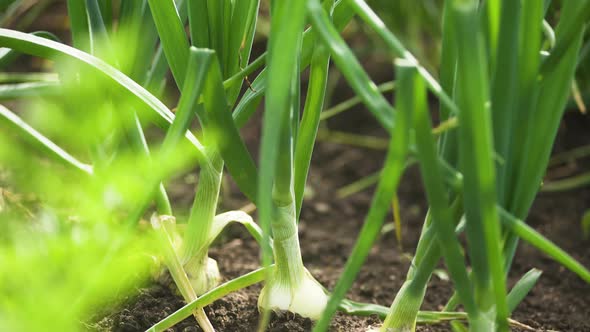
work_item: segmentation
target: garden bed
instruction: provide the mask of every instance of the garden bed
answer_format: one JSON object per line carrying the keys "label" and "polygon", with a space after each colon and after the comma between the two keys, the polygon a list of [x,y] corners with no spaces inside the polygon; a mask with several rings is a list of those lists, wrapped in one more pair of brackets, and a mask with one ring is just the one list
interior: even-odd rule
{"label": "garden bed", "polygon": [[[303,261],[314,277],[329,289],[333,289],[342,271],[358,235],[372,198],[373,188],[355,193],[345,198],[338,198],[337,189],[382,169],[385,151],[368,149],[318,141],[314,154],[308,184],[314,196],[304,202],[299,229]],[[513,326],[513,331],[589,331],[590,285],[562,266],[521,240],[509,278],[509,286],[533,267],[544,272],[536,285],[511,316],[523,326]],[[375,245],[348,295],[353,300],[389,306],[405,279],[420,234],[427,206],[417,166],[410,168],[404,176],[398,192],[403,228],[403,240],[400,246],[389,224]],[[527,222],[585,266],[590,266],[590,239],[584,239],[580,225],[582,214],[590,208],[590,187],[564,192],[539,194]],[[155,282],[137,289],[135,295],[122,299],[108,307],[97,309],[92,322],[85,322],[84,327],[94,331],[144,331],[185,304],[172,283]],[[263,284],[258,284],[228,295],[206,307],[205,312],[218,332],[255,331],[259,320],[257,301]],[[217,260],[225,282],[260,267],[260,247],[243,228],[232,226],[211,249],[210,256]],[[566,113],[554,150],[559,152],[590,143],[590,118],[576,112]],[[359,108],[329,120],[330,128],[358,134],[387,137],[370,113]],[[453,287],[441,262],[429,285],[422,310],[441,310],[452,293]],[[333,318],[330,331],[365,331],[380,324],[378,316],[362,317],[339,314]],[[268,331],[310,331],[313,326],[312,320],[290,313],[274,313]],[[179,179],[169,187],[174,204],[188,210],[194,194],[194,175]],[[66,27],[55,23],[65,21],[63,3],[58,3],[48,13],[61,14],[47,21],[39,20],[37,24],[67,40],[69,33]],[[260,135],[260,118],[256,118],[242,132],[256,161]],[[224,194],[221,212],[242,207],[248,203],[235,187]],[[386,64],[365,59],[363,64],[369,73],[381,73],[380,81],[391,79],[389,57]],[[168,331],[190,332],[202,330],[191,316]],[[447,324],[418,326],[418,331],[452,331]],[[569,176],[579,169],[589,169],[590,159],[568,165]],[[354,95],[340,85],[334,94],[340,101]],[[14,69],[30,69],[31,65],[22,60]],[[265,45],[255,45],[255,55],[266,49]],[[181,211],[177,216],[180,221],[184,219]]]}
{"label": "garden bed", "polygon": [[[353,245],[370,202],[372,190],[363,191],[342,199],[335,199],[337,189],[361,177],[377,171],[381,166],[384,152],[350,147],[320,141],[315,152],[311,171],[310,182],[315,198],[304,202],[300,227],[303,260],[310,271],[324,286],[331,288],[335,285]],[[538,283],[514,312],[513,319],[531,327],[536,331],[590,331],[590,323],[587,318],[590,301],[590,286],[575,275],[527,244],[521,242],[510,277],[511,283],[532,268],[541,269],[543,273]],[[411,168],[404,178],[399,191],[403,229],[403,245],[401,251],[397,246],[394,232],[385,233],[373,249],[348,297],[355,300],[389,306],[405,277],[421,229],[426,205],[417,168]],[[536,200],[528,220],[529,224],[565,250],[585,266],[590,265],[590,240],[583,240],[580,224],[581,215],[590,205],[590,187],[562,193],[541,193]],[[165,286],[155,284],[139,290],[138,297],[128,299],[122,309],[99,322],[98,330],[121,331],[143,331],[184,305],[182,299]],[[255,285],[217,301],[205,310],[217,331],[229,332],[255,331],[258,321],[257,299],[262,285]],[[224,279],[229,280],[259,267],[259,247],[249,235],[238,227],[232,227],[224,240],[213,248],[210,255],[217,260]],[[587,130],[590,126],[588,117],[573,113],[567,113],[555,149],[562,151],[590,141]],[[451,282],[434,275],[430,283],[422,310],[441,310],[452,292]],[[354,317],[339,313],[333,321],[331,331],[366,331],[368,327],[380,324],[378,317]],[[269,331],[311,331],[312,321],[289,313],[272,316]],[[366,122],[369,116],[351,112],[338,119],[335,125],[367,134],[375,132],[376,125]],[[173,328],[178,332],[201,331],[192,316]],[[419,326],[417,331],[451,331],[447,324]],[[244,204],[238,196],[232,196],[228,207],[237,208]],[[185,192],[179,188],[175,194],[178,200],[187,199],[185,195],[190,195],[190,188]],[[245,137],[256,137],[257,128],[247,128]],[[513,331],[527,331],[514,327]]]}

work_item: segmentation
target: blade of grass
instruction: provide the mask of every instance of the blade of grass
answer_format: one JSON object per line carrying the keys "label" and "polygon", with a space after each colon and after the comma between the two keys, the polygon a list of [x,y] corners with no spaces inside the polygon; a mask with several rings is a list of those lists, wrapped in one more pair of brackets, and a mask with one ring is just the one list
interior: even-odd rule
{"label": "blade of grass", "polygon": [[103,0],[99,5],[98,0],[85,0],[88,20],[90,30],[91,50],[91,54],[92,54],[108,62],[114,66],[119,67],[119,62],[115,54],[109,39],[109,34],[102,15],[101,5],[105,4]]}
{"label": "blade of grass", "polygon": [[581,174],[564,179],[547,182],[545,182],[541,188],[541,191],[546,192],[557,192],[570,190],[583,187],[590,184],[590,172],[586,172]]}
{"label": "blade of grass", "polygon": [[[352,301],[344,298],[338,308],[340,311],[349,315],[362,316],[378,315],[382,320],[388,314],[389,308],[380,305],[363,303]],[[465,320],[468,316],[462,312],[447,312],[425,311],[419,311],[417,317],[417,323],[422,324],[434,324],[446,321],[459,320]]]}
{"label": "blade of grass", "polygon": [[590,145],[585,145],[573,149],[568,151],[553,155],[550,160],[549,166],[554,166],[576,160],[576,159],[583,158],[590,156]]}
{"label": "blade of grass", "polygon": [[485,27],[486,35],[488,42],[488,51],[490,55],[491,68],[495,68],[497,63],[497,58],[499,46],[501,23],[503,15],[502,9],[506,9],[501,5],[506,4],[506,1],[500,0],[491,0],[486,2],[484,5],[485,16],[487,17],[487,24],[483,24]]}
{"label": "blade of grass", "polygon": [[[423,227],[412,262],[408,271],[406,279],[397,293],[382,327],[381,331],[387,331],[387,329],[410,330],[414,330],[419,317],[419,310],[424,299],[428,283],[441,258],[440,247],[437,240],[435,228],[433,224],[432,215],[429,210],[426,216]],[[458,194],[451,206],[451,217],[454,223],[460,224],[463,213],[462,197]],[[460,226],[456,226],[454,231],[458,234],[463,231]]]}
{"label": "blade of grass", "polygon": [[579,276],[583,280],[590,283],[590,271],[578,262],[570,255],[521,220],[512,215],[502,208],[498,207],[499,214],[502,216],[502,221],[508,228],[522,239],[546,254],[565,267]]}
{"label": "blade of grass", "polygon": [[[233,15],[231,17],[231,21],[229,24],[228,34],[227,61],[226,65],[228,74],[232,75],[240,70],[240,60],[244,54],[249,58],[250,52],[248,49],[252,47],[246,44],[248,40],[251,40],[250,35],[252,31],[252,26],[256,24],[259,0],[236,1]],[[246,53],[241,53],[242,48],[246,49]],[[249,59],[241,59],[247,63]]]}
{"label": "blade of grass", "polygon": [[103,0],[99,2],[101,15],[103,17],[103,21],[105,26],[109,32],[112,30],[113,20],[113,5],[112,0]]}
{"label": "blade of grass", "polygon": [[[0,48],[0,68],[7,68],[11,64],[19,57],[21,53],[15,50],[7,48]],[[58,37],[51,33],[43,31],[31,32],[31,35],[33,35],[49,39],[56,41],[60,41]]]}
{"label": "blade of grass", "polygon": [[254,221],[250,215],[243,211],[229,211],[215,216],[213,224],[211,228],[210,237],[213,240],[219,236],[225,227],[232,223],[239,223],[243,225],[246,229],[258,243],[260,245],[262,241],[263,236],[262,231],[258,225]]}
{"label": "blade of grass", "polygon": [[248,65],[232,76],[224,81],[224,88],[228,89],[233,87],[242,82],[244,78],[253,73],[265,64],[266,58],[266,53],[264,53],[258,57]]}
{"label": "blade of grass", "polygon": [[[221,36],[222,40],[222,49],[217,50],[218,54],[218,58],[220,58],[220,65],[223,69],[222,71],[222,75],[224,78],[229,77],[231,71],[229,67],[230,57],[236,58],[235,54],[230,54],[230,50],[231,34],[236,33],[240,35],[238,31],[231,31],[232,25],[232,16],[235,4],[235,2],[231,0],[223,0],[222,15],[222,32]],[[243,11],[239,16],[246,16]],[[239,2],[242,3],[248,1],[248,0]]]}
{"label": "blade of grass", "polygon": [[231,280],[213,289],[202,295],[197,299],[187,304],[151,327],[145,332],[163,332],[177,324],[189,316],[190,316],[193,310],[204,307],[225,296],[233,292],[250,286],[263,281],[267,272],[265,268],[261,268]]}
{"label": "blade of grass", "polygon": [[[143,0],[139,1],[122,1],[118,21],[119,27],[113,35],[122,40],[131,48],[134,50],[133,64],[126,64],[131,68],[127,71],[123,70],[129,76],[137,82],[147,82],[152,73],[151,68],[159,65],[158,62],[166,62],[160,60],[162,57],[162,45],[157,45],[158,39],[157,30],[148,5],[147,1]],[[150,91],[154,91],[147,87],[150,85],[142,84]],[[165,76],[163,75],[158,78],[159,80]],[[167,62],[165,66],[167,70]]]}
{"label": "blade of grass", "polygon": [[4,100],[15,99],[25,97],[50,96],[54,96],[60,94],[61,90],[61,84],[58,82],[32,82],[30,83],[4,84],[0,84],[0,100]]}
{"label": "blade of grass", "polygon": [[[445,1],[443,9],[443,28],[440,73],[440,80],[441,88],[450,96],[454,96],[455,92],[457,64],[457,45],[456,36],[453,32],[454,24],[452,5],[452,1]],[[450,164],[456,166],[458,163],[458,140],[456,131],[442,133],[439,143],[439,150],[442,157]],[[439,109],[441,120],[448,120],[452,115],[453,110],[441,102]]]}
{"label": "blade of grass", "polygon": [[[355,96],[336,105],[330,108],[323,111],[320,115],[320,120],[326,120],[343,112],[350,109],[358,104],[362,103],[362,98]],[[377,86],[380,93],[384,93],[389,92],[394,90],[395,86],[395,81],[391,81],[389,82],[383,83]]]}
{"label": "blade of grass", "polygon": [[[256,29],[258,21],[258,13],[260,5],[260,0],[251,0],[250,6],[247,10],[247,15],[248,19],[245,25],[244,37],[240,44],[237,48],[239,52],[238,62],[238,66],[235,70],[229,71],[232,75],[236,73],[237,69],[247,66],[250,59],[253,44],[256,33]],[[241,89],[241,83],[240,87],[234,86],[233,90],[229,90],[229,99],[235,103]],[[235,12],[241,12],[241,10],[236,7]],[[229,54],[234,54],[233,52]]]}
{"label": "blade of grass", "polygon": [[531,269],[524,275],[520,278],[509,293],[507,297],[507,304],[509,312],[513,312],[519,304],[526,296],[535,285],[542,273],[542,271],[535,269]]}
{"label": "blade of grass", "polygon": [[[209,38],[209,47],[217,52],[219,57],[223,60],[224,46],[224,9],[225,5],[228,0],[207,0],[207,7]],[[220,63],[222,72],[223,73],[225,72],[224,63]]]}
{"label": "blade of grass", "polygon": [[4,126],[17,133],[18,137],[24,138],[29,144],[41,152],[67,165],[71,166],[80,171],[89,175],[93,174],[92,166],[81,162],[30,126],[18,116],[2,105],[0,105],[0,122]]}

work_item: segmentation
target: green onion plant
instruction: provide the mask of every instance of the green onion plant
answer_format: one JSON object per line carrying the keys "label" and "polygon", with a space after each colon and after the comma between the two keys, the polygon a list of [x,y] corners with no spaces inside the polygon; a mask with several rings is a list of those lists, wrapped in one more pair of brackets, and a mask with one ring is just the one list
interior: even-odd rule
{"label": "green onion plant", "polygon": [[[589,3],[564,3],[555,35],[555,46],[547,51],[542,48],[543,32],[552,31],[543,20],[548,2],[534,1],[445,1],[443,15],[440,84],[435,81],[363,0],[350,0],[351,7],[388,45],[392,56],[401,58],[397,70],[396,119],[409,107],[413,117],[414,141],[410,143],[410,149],[419,163],[430,207],[407,280],[397,294],[382,328],[383,331],[413,331],[430,276],[442,255],[457,291],[445,309],[454,310],[461,303],[469,318],[469,330],[474,331],[507,331],[509,314],[537,279],[525,277],[509,292],[506,285],[506,279],[519,237],[525,239],[571,269],[587,282],[590,275],[587,270],[523,223],[540,186],[560,120],[568,98],[588,15],[581,12]],[[324,316],[316,326],[316,331],[324,330],[337,304],[349,287],[376,236],[369,228],[367,220],[345,270],[333,294]],[[444,132],[436,146],[427,109],[425,85],[440,99],[440,116],[442,120],[458,118],[458,129]],[[456,234],[465,232],[468,247],[462,249]],[[318,9],[314,27],[327,24]],[[393,181],[382,172],[378,189],[383,181]],[[332,44],[334,37],[325,34],[325,44]],[[469,256],[471,268],[467,269],[463,252]],[[407,66],[414,68],[413,74],[405,74]],[[330,48],[335,52],[345,47],[341,45]],[[413,104],[403,102],[412,99]],[[403,89],[402,80],[407,80]]]}

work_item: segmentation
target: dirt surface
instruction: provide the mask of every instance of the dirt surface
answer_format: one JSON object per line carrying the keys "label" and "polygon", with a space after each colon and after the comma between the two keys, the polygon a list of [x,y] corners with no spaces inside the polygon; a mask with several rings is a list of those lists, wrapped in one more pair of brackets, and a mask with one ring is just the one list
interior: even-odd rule
{"label": "dirt surface", "polygon": [[[336,189],[380,169],[384,152],[350,147],[326,142],[318,144],[314,157],[309,183],[315,195],[304,203],[300,225],[300,235],[305,265],[322,284],[331,289],[335,284],[357,236],[371,199],[372,188],[340,200],[336,196]],[[521,243],[510,276],[510,285],[531,268],[541,269],[543,273],[538,283],[513,314],[514,319],[539,331],[590,331],[590,323],[587,319],[590,306],[590,286],[573,274],[525,243]],[[418,171],[414,168],[408,171],[399,190],[403,228],[403,249],[399,249],[393,231],[383,234],[373,249],[348,297],[355,300],[389,306],[404,279],[418,238],[426,208]],[[532,226],[563,248],[586,266],[590,266],[590,241],[583,239],[580,224],[582,213],[590,207],[590,187],[563,193],[541,193],[535,202],[529,221]],[[182,306],[183,302],[166,287],[155,284],[148,288],[139,290],[139,296],[128,300],[121,310],[103,319],[99,324],[101,330],[124,331],[142,331]],[[258,320],[257,297],[262,285],[255,285],[219,300],[205,309],[217,331],[255,331]],[[248,234],[237,227],[230,229],[221,243],[211,250],[211,256],[217,260],[224,278],[228,280],[258,268],[259,248]],[[556,152],[590,142],[586,133],[590,125],[588,117],[572,114],[566,115],[556,146]],[[422,310],[440,310],[451,294],[453,285],[443,277],[432,277]],[[338,314],[333,321],[330,331],[364,331],[379,324],[378,317],[355,317]],[[313,325],[310,320],[287,313],[272,316],[269,331],[310,331]],[[349,130],[374,133],[375,125],[356,121],[359,117],[346,115],[330,125]],[[193,319],[187,319],[170,330],[179,332],[200,331]],[[419,326],[418,331],[451,331],[446,324]],[[234,208],[244,203],[236,193],[225,198],[225,205]],[[250,128],[245,133],[245,138],[256,137],[258,128]],[[568,167],[579,168],[588,166],[580,163]]]}

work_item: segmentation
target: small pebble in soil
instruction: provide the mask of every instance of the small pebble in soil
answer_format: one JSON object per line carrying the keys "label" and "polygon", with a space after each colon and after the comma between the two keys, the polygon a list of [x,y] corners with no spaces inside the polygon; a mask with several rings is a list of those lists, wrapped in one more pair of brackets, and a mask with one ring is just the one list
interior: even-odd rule
{"label": "small pebble in soil", "polygon": [[330,206],[327,204],[323,202],[319,202],[314,205],[315,210],[319,213],[324,214],[329,212],[330,210]]}
{"label": "small pebble in soil", "polygon": [[192,326],[188,326],[190,327],[186,327],[181,331],[184,332],[199,332],[199,331],[196,327]]}

